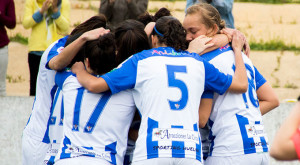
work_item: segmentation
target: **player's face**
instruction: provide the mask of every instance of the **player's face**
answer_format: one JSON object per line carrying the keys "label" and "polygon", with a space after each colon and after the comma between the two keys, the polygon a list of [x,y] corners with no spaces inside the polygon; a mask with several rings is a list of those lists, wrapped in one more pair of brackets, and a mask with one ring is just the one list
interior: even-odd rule
{"label": "player's face", "polygon": [[211,36],[210,35],[212,29],[207,28],[207,26],[206,25],[202,23],[201,18],[199,14],[195,13],[196,14],[190,14],[185,17],[183,22],[183,26],[185,29],[187,34],[186,37],[187,41],[191,41],[201,35]]}

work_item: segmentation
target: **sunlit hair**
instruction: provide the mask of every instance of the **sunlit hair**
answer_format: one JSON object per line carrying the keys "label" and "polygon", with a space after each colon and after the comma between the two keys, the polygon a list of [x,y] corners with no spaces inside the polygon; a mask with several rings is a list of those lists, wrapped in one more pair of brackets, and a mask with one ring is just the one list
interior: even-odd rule
{"label": "sunlit hair", "polygon": [[[179,51],[186,50],[188,47],[188,43],[186,40],[186,32],[183,27],[179,20],[174,17],[170,16],[166,16],[159,18],[156,22],[155,29],[156,27],[156,31],[154,30],[152,31],[152,35],[156,35],[158,37],[159,43],[163,43],[168,46],[172,47],[176,50]],[[155,32],[158,31],[159,33]]]}
{"label": "sunlit hair", "polygon": [[73,30],[70,34],[71,35],[73,35],[79,33],[83,33],[87,31],[93,30],[94,29],[99,28],[101,27],[106,28],[107,21],[106,17],[102,14],[100,14],[95,16],[94,16],[90,18],[84,22],[80,24],[76,27]]}
{"label": "sunlit hair", "polygon": [[205,3],[199,3],[201,4],[196,4],[192,6],[187,9],[186,15],[199,14],[201,23],[202,23],[208,28],[215,28],[214,25],[216,24],[218,28],[217,31],[217,33],[224,28],[225,28],[225,21],[221,19],[221,17],[217,9],[212,6],[212,5]]}
{"label": "sunlit hair", "polygon": [[153,15],[152,15],[147,12],[146,12],[138,17],[138,21],[142,22],[145,26],[149,23],[151,22],[155,22],[160,18],[164,16],[171,16],[171,14],[170,10],[169,10],[166,8],[163,7],[161,8]]}

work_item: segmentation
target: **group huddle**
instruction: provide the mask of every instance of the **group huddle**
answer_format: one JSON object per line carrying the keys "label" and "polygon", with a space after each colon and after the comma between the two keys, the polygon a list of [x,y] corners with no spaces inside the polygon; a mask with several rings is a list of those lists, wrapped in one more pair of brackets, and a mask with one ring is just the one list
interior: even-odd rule
{"label": "group huddle", "polygon": [[269,160],[267,135],[263,127],[262,115],[277,107],[279,103],[275,93],[247,56],[249,52],[245,36],[236,30],[225,28],[225,23],[215,8],[207,4],[197,4],[190,7],[182,23],[163,8],[157,12],[164,11],[159,18],[149,17],[148,21],[126,20],[114,29],[110,29],[103,15],[94,16],[79,25],[68,35],[49,46],[42,56],[37,81],[36,95],[31,116],[24,130],[22,139],[23,164],[50,164],[65,165],[69,164],[146,165],[163,164],[236,165],[267,165]]}

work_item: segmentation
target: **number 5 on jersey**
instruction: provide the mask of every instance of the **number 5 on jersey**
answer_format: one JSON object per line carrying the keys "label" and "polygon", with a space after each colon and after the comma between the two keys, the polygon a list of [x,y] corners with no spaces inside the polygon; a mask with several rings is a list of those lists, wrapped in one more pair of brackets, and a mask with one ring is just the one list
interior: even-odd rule
{"label": "number 5 on jersey", "polygon": [[181,80],[175,78],[175,73],[182,73],[186,74],[187,73],[186,68],[186,66],[182,66],[166,65],[167,72],[168,76],[168,83],[169,87],[175,87],[180,89],[182,95],[181,96],[180,100],[176,101],[168,100],[171,110],[182,110],[186,106],[188,98],[188,90],[186,84]]}

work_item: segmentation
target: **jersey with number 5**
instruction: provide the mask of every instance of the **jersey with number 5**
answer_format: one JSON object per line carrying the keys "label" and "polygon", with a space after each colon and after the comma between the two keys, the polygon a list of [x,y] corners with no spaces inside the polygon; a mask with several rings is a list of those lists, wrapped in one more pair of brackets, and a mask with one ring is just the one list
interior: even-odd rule
{"label": "jersey with number 5", "polygon": [[[230,156],[255,153],[264,152],[268,152],[268,142],[266,134],[264,131],[264,127],[257,97],[256,90],[263,85],[266,81],[253,65],[250,59],[243,53],[243,59],[245,64],[248,80],[248,92],[241,94],[239,94],[228,92],[222,95],[214,94],[214,103],[210,118],[208,123],[211,130],[209,137],[211,141],[210,150],[210,156]],[[221,71],[227,74],[234,75],[235,67],[234,53],[229,45],[225,46],[203,55],[203,57]]]}
{"label": "jersey with number 5", "polygon": [[131,91],[124,91],[112,96],[110,92],[96,94],[89,92],[80,85],[75,76],[69,70],[64,72],[58,72],[56,75],[55,81],[62,90],[64,101],[64,137],[58,155],[56,156],[56,160],[81,156],[95,157],[95,159],[104,159],[113,164],[122,165],[127,145],[127,141],[128,131],[135,111],[135,107]]}
{"label": "jersey with number 5", "polygon": [[161,47],[143,51],[134,55],[113,71],[103,76],[113,94],[126,89],[133,88],[133,95],[135,103],[141,115],[141,123],[132,162],[136,161],[160,157],[191,158],[202,161],[201,142],[198,127],[198,112],[201,96],[205,88],[222,94],[228,89],[232,81],[232,76],[221,73],[212,65],[205,61],[198,55],[183,51],[179,52],[170,47]]}

